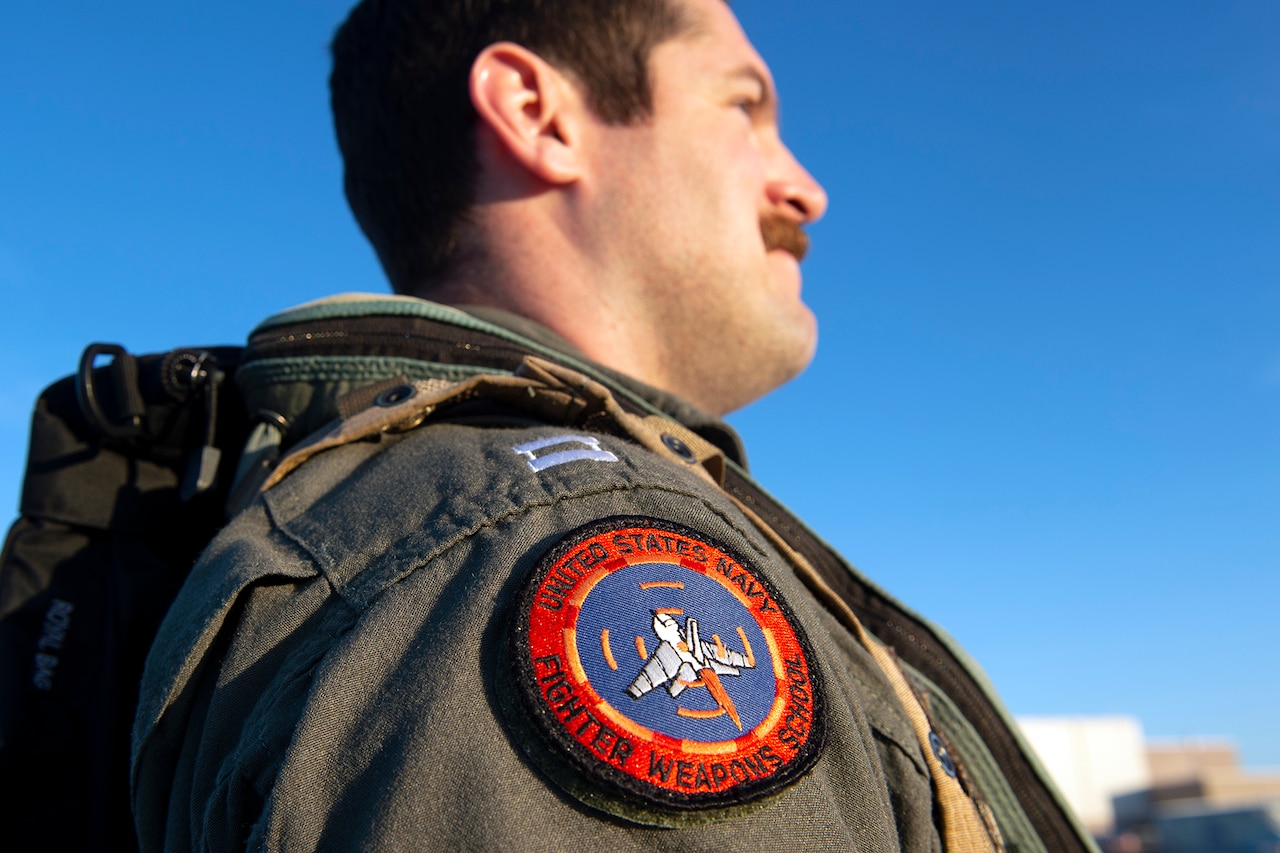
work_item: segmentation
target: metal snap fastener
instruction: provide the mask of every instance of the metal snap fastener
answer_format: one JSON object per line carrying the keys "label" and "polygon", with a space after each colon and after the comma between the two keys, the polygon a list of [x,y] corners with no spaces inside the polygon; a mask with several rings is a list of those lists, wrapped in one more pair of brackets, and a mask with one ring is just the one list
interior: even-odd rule
{"label": "metal snap fastener", "polygon": [[941,739],[936,733],[931,731],[929,734],[929,742],[935,755],[939,761],[945,773],[952,778],[956,778],[957,772],[954,761],[943,744]]}
{"label": "metal snap fastener", "polygon": [[399,404],[415,396],[416,391],[411,385],[398,385],[381,392],[375,399],[375,405],[382,407],[391,407]]}
{"label": "metal snap fastener", "polygon": [[665,446],[687,463],[692,464],[696,462],[696,457],[692,450],[681,440],[675,436],[670,434],[662,434],[661,439]]}

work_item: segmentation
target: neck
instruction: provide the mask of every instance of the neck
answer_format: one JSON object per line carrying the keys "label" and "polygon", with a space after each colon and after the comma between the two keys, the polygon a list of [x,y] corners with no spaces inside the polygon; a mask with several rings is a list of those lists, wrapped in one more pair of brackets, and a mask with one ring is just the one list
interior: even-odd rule
{"label": "neck", "polygon": [[490,210],[478,219],[489,233],[507,234],[502,240],[485,240],[470,244],[486,246],[484,251],[466,250],[453,275],[416,294],[444,304],[490,307],[526,317],[554,331],[593,361],[690,402],[716,415],[724,410],[709,404],[679,379],[653,325],[654,311],[630,303],[631,288],[611,280],[608,270],[595,268],[580,247],[555,225],[554,217],[543,215],[532,217],[519,227],[493,227],[493,221],[504,213]]}

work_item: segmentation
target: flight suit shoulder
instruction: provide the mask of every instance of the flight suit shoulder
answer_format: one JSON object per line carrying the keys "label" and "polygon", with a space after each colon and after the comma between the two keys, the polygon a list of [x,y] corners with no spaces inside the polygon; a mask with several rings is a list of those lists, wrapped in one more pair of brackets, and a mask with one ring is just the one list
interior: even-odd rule
{"label": "flight suit shoulder", "polygon": [[[235,579],[237,604],[223,613],[227,651],[208,659],[210,685],[230,674],[253,689],[215,692],[204,707],[170,712],[203,723],[202,759],[221,769],[191,774],[191,801],[219,803],[192,816],[192,838],[252,821],[254,842],[281,849],[341,849],[360,844],[411,845],[423,830],[440,846],[564,849],[571,838],[597,837],[611,849],[749,847],[766,836],[775,848],[892,849],[897,837],[871,737],[855,706],[831,698],[833,652],[813,600],[750,520],[695,465],[614,432],[551,424],[491,424],[439,421],[329,448],[291,471],[226,530],[195,575]],[[149,758],[147,780],[183,765],[183,744],[153,740],[147,755],[173,751],[163,766]],[[655,423],[654,442],[682,445],[679,429]],[[483,814],[459,791],[484,791]],[[398,814],[397,822],[368,824],[373,814]]]}
{"label": "flight suit shoulder", "polygon": [[[677,465],[620,436],[546,424],[498,427],[448,422],[427,424],[405,433],[342,446],[319,454],[262,495],[273,525],[310,554],[340,594],[365,603],[385,588],[480,531],[531,514],[559,514],[585,522],[610,515],[656,512],[717,520],[742,530],[746,527],[722,492],[684,466]],[[751,547],[763,556],[763,542]]]}

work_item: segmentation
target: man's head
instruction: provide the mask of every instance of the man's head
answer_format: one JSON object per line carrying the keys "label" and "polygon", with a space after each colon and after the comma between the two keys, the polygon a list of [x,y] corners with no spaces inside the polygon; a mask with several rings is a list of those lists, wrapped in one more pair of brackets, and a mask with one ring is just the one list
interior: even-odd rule
{"label": "man's head", "polygon": [[477,115],[469,97],[468,82],[474,60],[484,47],[504,40],[520,44],[571,74],[583,86],[588,104],[604,121],[623,125],[644,118],[652,107],[647,64],[652,47],[684,29],[680,8],[667,0],[365,0],[354,9],[334,38],[331,95],[338,141],[344,157],[346,194],[357,219],[376,251],[397,292],[422,291],[449,272],[455,260],[457,231],[473,201],[478,168],[475,134]]}
{"label": "man's head", "polygon": [[[452,31],[437,14],[430,26],[403,18],[429,1],[370,2],[356,10],[335,43],[334,104],[347,169],[348,198],[398,290],[454,303],[490,304],[532,318],[559,333],[594,359],[720,414],[745,404],[797,374],[810,361],[816,342],[816,323],[800,297],[799,261],[808,247],[801,227],[823,215],[826,196],[781,141],[773,79],[724,0],[602,1],[609,15],[587,0],[526,0],[529,6],[554,9],[545,47],[529,34],[491,23],[516,15],[506,5],[484,18],[483,35]],[[370,57],[355,48],[374,24],[420,35],[385,37],[399,58]],[[452,56],[449,74],[432,74],[430,99],[423,88],[417,51]],[[588,27],[602,28],[613,57],[586,50]],[[564,58],[567,45],[592,60],[579,70]],[[619,6],[648,9],[624,28]],[[378,108],[359,110],[358,89],[377,99]],[[435,110],[424,123],[409,112]],[[381,160],[369,151],[392,151]]]}

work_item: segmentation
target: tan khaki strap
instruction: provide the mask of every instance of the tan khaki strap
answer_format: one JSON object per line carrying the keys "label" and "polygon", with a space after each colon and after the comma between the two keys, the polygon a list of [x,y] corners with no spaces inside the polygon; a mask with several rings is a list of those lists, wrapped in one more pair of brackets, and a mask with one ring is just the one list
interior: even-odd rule
{"label": "tan khaki strap", "polygon": [[723,483],[725,466],[724,455],[719,449],[676,421],[661,415],[640,416],[627,412],[618,404],[611,391],[602,384],[566,367],[532,356],[526,356],[515,376],[535,379],[550,387],[572,390],[591,402],[591,412],[599,412],[637,443],[662,457],[691,468],[704,478],[718,486]]}
{"label": "tan khaki strap", "polygon": [[724,458],[720,450],[675,421],[657,415],[644,417],[623,411],[607,387],[572,370],[533,356],[527,356],[514,375],[481,375],[465,381],[420,380],[384,389],[371,406],[335,422],[291,450],[278,464],[261,488],[265,492],[309,459],[326,450],[387,433],[412,429],[443,407],[472,400],[484,400],[508,405],[540,420],[559,425],[597,426],[603,432],[619,432],[657,455],[686,466],[716,486],[723,480]]}
{"label": "tan khaki strap", "polygon": [[358,441],[386,432],[406,429],[419,424],[438,403],[454,396],[458,388],[465,383],[453,383],[440,380],[417,380],[400,387],[403,391],[399,400],[394,397],[395,388],[384,391],[375,405],[349,417],[334,421],[322,431],[305,440],[280,460],[260,489],[266,491],[282,480],[290,473],[315,455],[329,449]]}
{"label": "tan khaki strap", "polygon": [[934,731],[925,709],[892,651],[873,637],[849,607],[821,577],[804,556],[795,550],[769,525],[744,503],[730,495],[739,508],[792,564],[801,578],[820,601],[830,609],[870,653],[889,681],[906,713],[922,749],[930,774],[942,821],[943,849],[949,853],[1003,853],[1005,848],[991,810],[985,803],[970,797],[956,777],[945,770],[930,738]]}
{"label": "tan khaki strap", "polygon": [[930,770],[936,797],[943,817],[943,848],[950,853],[990,853],[1004,849],[997,834],[993,837],[979,805],[966,793],[953,772],[947,773],[930,737],[934,730],[923,707],[892,652],[863,630],[857,635],[861,643],[866,647],[891,683],[908,716]]}

